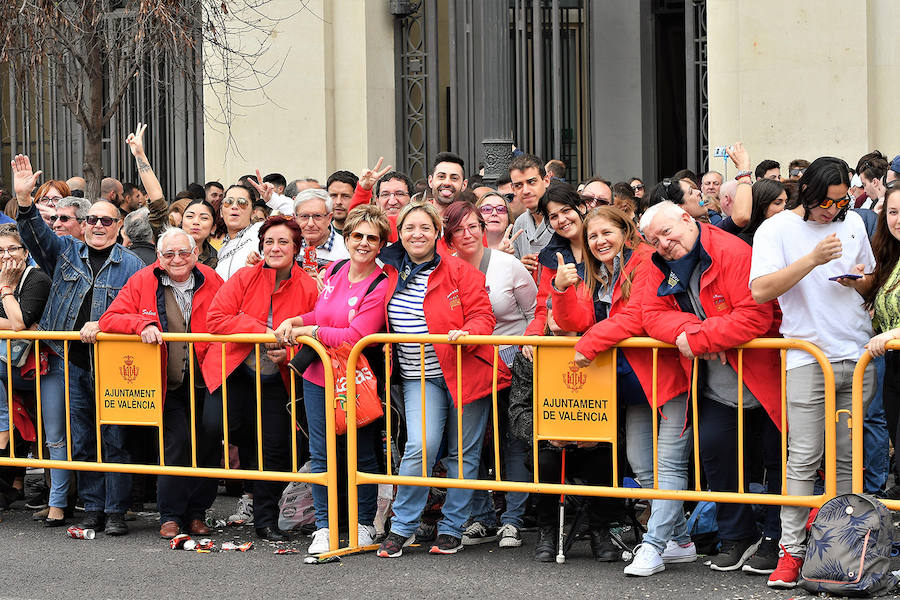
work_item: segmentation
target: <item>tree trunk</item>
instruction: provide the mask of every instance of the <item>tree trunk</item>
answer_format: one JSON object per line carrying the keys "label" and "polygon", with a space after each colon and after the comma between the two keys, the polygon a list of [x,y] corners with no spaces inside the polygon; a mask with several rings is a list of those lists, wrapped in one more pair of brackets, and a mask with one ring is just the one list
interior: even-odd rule
{"label": "tree trunk", "polygon": [[84,46],[87,50],[85,76],[87,80],[87,124],[82,124],[84,136],[84,156],[83,175],[86,181],[85,197],[93,203],[100,197],[100,185],[103,178],[102,151],[103,115],[103,72],[104,68],[101,52],[101,42],[99,38],[102,34],[95,2],[91,0],[84,4],[84,24],[95,24],[85,33]]}

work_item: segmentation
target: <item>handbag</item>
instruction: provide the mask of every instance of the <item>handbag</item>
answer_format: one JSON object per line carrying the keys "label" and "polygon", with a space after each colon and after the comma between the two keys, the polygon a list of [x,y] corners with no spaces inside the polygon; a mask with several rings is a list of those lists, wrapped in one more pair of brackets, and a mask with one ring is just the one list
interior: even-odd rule
{"label": "handbag", "polygon": [[[5,340],[0,339],[0,361],[15,367],[22,367],[27,361],[34,343],[34,340],[20,339],[14,339],[10,340],[9,351],[9,356],[7,356],[7,345]],[[22,286],[30,272],[34,267],[29,265],[23,273],[16,289],[16,296],[20,294]]]}
{"label": "handbag", "polygon": [[[358,428],[369,424],[383,416],[383,408],[378,392],[377,381],[365,356],[360,355],[356,367],[355,379],[356,383],[356,424]],[[336,348],[328,348],[335,381],[335,429],[337,435],[344,435],[347,430],[346,416],[347,388],[347,362],[352,346],[347,342]]]}

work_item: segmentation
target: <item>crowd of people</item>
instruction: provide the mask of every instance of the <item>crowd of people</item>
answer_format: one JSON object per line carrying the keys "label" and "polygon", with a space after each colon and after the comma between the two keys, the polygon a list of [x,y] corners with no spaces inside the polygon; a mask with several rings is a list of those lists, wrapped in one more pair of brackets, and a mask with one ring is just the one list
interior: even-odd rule
{"label": "crowd of people", "polygon": [[[900,334],[900,163],[873,151],[852,167],[838,157],[791,161],[786,178],[772,159],[753,165],[742,143],[726,149],[737,174],[678,172],[650,187],[639,176],[615,184],[596,175],[577,185],[566,182],[564,163],[516,151],[507,173],[489,186],[454,153],[438,153],[426,182],[416,182],[379,162],[358,175],[341,170],[320,182],[256,173],[230,183],[193,184],[169,203],[143,149],[144,124],[125,140],[134,158],[141,185],[104,179],[99,200],[85,200],[83,179],[41,180],[26,155],[13,159],[14,194],[0,227],[0,330],[79,331],[80,342],[48,341],[40,358],[15,345],[0,372],[0,397],[12,386],[16,400],[12,412],[0,401],[0,452],[10,453],[10,420],[23,432],[36,369],[41,369],[41,423],[50,459],[95,461],[97,448],[92,348],[99,332],[136,333],[144,343],[163,345],[165,464],[215,467],[235,458],[242,469],[290,471],[297,423],[291,421],[290,367],[302,375],[300,449],[314,474],[327,470],[325,366],[316,358],[289,365],[289,350],[302,335],[335,349],[377,332],[445,335],[446,344],[394,343],[389,382],[383,367],[374,369],[400,411],[398,474],[420,476],[442,463],[449,478],[485,476],[491,460],[482,458],[491,419],[498,421],[500,465],[506,481],[532,481],[534,346],[500,346],[497,373],[491,347],[450,344],[471,335],[579,336],[572,359],[579,368],[629,336],[651,336],[675,347],[658,350],[629,348],[617,354],[617,392],[629,473],[643,487],[688,489],[696,422],[704,486],[712,491],[737,492],[740,480],[774,494],[812,495],[824,451],[825,377],[812,355],[789,349],[786,356],[786,432],[782,432],[781,357],[777,350],[757,349],[735,350],[756,337],[788,337],[812,342],[824,352],[834,370],[836,409],[849,409],[855,363],[866,349],[876,358],[864,376],[866,490],[900,499],[900,486],[889,487],[890,447],[898,435],[898,357],[885,345]],[[535,560],[553,561],[557,553],[556,496],[507,493],[501,507],[490,493],[450,487],[431,529],[423,519],[429,488],[399,485],[385,537],[375,537],[376,485],[358,491],[358,544],[379,543],[378,557],[399,557],[411,542],[430,538],[430,553],[454,554],[466,546],[494,541],[502,548],[520,546],[529,509],[538,525]],[[804,557],[808,508],[770,506],[761,518],[748,504],[718,504],[719,552],[710,557],[710,569],[767,575],[771,587],[795,586]],[[77,475],[52,468],[46,508],[35,514],[50,528],[70,520],[76,495],[85,506],[80,525],[123,536],[137,478],[123,473],[82,472]],[[653,500],[644,536],[624,574],[648,577],[697,556],[681,500]],[[204,518],[217,494],[215,479],[160,476],[156,485],[161,537],[210,532]],[[609,445],[562,441],[540,442],[537,454],[541,481],[559,482],[564,452],[570,476],[595,485],[613,485]],[[278,528],[278,502],[285,484],[247,480],[234,519],[253,524],[260,538],[280,542],[290,535]],[[622,500],[595,498],[586,503],[592,555],[601,562],[621,560],[609,530],[625,514]],[[155,460],[127,426],[103,425],[100,434],[104,460],[125,463]],[[384,422],[358,428],[359,469],[385,472]],[[251,344],[163,342],[166,332],[273,334],[276,341],[260,348]],[[315,525],[310,554],[328,550],[329,518],[325,488],[313,486]],[[837,440],[837,492],[850,492],[851,443],[843,433]],[[21,477],[7,468],[0,492],[6,503],[21,493]],[[747,477],[738,473],[738,432],[743,425]],[[697,416],[689,393],[697,363]],[[491,414],[494,382],[499,389],[498,414]],[[781,434],[787,435],[787,465],[781,463]],[[192,432],[191,399],[199,416]]]}

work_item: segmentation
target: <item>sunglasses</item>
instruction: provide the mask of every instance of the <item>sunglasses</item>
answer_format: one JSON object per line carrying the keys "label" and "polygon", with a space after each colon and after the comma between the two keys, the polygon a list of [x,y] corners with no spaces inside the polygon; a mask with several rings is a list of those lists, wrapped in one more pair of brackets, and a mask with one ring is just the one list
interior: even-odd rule
{"label": "sunglasses", "polygon": [[55,223],[57,220],[62,223],[67,223],[70,221],[82,222],[84,220],[73,216],[65,215],[52,215],[49,219],[51,223]]}
{"label": "sunglasses", "polygon": [[375,245],[380,242],[380,236],[371,234],[365,234],[355,231],[349,234],[349,239],[357,243],[362,242],[364,238],[369,244]]}
{"label": "sunglasses", "polygon": [[99,222],[103,227],[110,227],[114,223],[118,222],[120,219],[106,216],[99,217],[95,215],[88,215],[85,219],[88,225],[95,225]]}
{"label": "sunglasses", "polygon": [[515,194],[513,193],[506,193],[502,196],[509,202],[513,202],[515,199]]}
{"label": "sunglasses", "polygon": [[612,203],[600,196],[595,196],[588,194],[581,193],[579,195],[583,202],[593,205],[609,205]]}
{"label": "sunglasses", "polygon": [[644,185],[642,184],[635,184],[637,185],[632,185],[631,188],[634,191],[639,191],[644,189]]}
{"label": "sunglasses", "polygon": [[500,215],[504,215],[508,214],[508,210],[506,206],[501,205],[497,206],[488,205],[484,205],[479,208],[481,215],[488,216],[494,213]]}
{"label": "sunglasses", "polygon": [[244,198],[227,197],[222,200],[222,206],[229,207],[235,204],[241,208],[245,208],[250,205],[250,201]]}
{"label": "sunglasses", "polygon": [[835,205],[840,209],[842,209],[848,206],[852,199],[849,194],[841,199],[834,200],[836,199],[827,198],[822,202],[819,205],[820,208],[826,209],[830,208]]}

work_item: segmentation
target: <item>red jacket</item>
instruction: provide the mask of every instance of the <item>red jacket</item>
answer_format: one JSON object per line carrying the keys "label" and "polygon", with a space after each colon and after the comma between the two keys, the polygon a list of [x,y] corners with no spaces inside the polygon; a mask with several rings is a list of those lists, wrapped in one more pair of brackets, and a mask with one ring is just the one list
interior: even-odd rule
{"label": "red jacket", "polygon": [[[656,339],[673,344],[680,333],[686,332],[689,345],[695,355],[724,351],[729,364],[737,371],[738,351],[732,348],[758,337],[779,337],[774,302],[758,304],[752,298],[749,287],[751,247],[738,238],[714,226],[700,224],[701,259],[700,300],[707,318],[702,320],[691,312],[682,311],[675,295],[658,296],[658,292],[668,274],[663,274],[664,261],[655,256],[647,278],[647,287],[642,296],[643,315],[642,320],[646,332]],[[781,361],[778,350],[750,350],[744,352],[744,378],[746,385],[766,410],[776,425],[780,427],[781,417],[780,384]],[[692,362],[680,355],[680,360],[685,376],[690,379]]]}
{"label": "red jacket", "polygon": [[[575,350],[591,359],[621,341],[630,337],[646,335],[642,325],[642,296],[647,288],[648,271],[653,268],[651,260],[654,251],[648,244],[640,244],[628,259],[614,285],[609,316],[590,327],[575,346]],[[680,355],[675,349],[661,349],[658,354],[657,406],[661,406],[670,399],[688,390],[688,383],[678,359]],[[554,315],[561,327],[575,331],[584,331],[584,329],[571,329],[594,317],[593,303],[585,303],[585,295],[569,287],[564,294],[553,290],[553,306],[557,308]],[[640,382],[648,401],[652,404],[653,374],[652,351],[648,349],[627,348],[622,350]],[[621,285],[629,274],[633,274],[629,299],[623,299]]]}
{"label": "red jacket", "polygon": [[[440,255],[439,263],[429,278],[423,307],[429,334],[445,334],[452,330],[466,330],[472,335],[492,335],[496,321],[485,286],[485,278],[482,273],[461,259],[448,255]],[[463,405],[492,394],[493,369],[493,350],[492,346],[475,345],[462,347],[462,378]],[[434,344],[434,349],[443,372],[444,378],[455,404],[459,402],[457,390],[457,377],[456,346],[448,344]],[[396,290],[398,278],[395,256],[402,253],[402,246],[397,244],[382,251],[382,259],[386,262],[385,269],[389,279],[385,317],[388,324],[387,305]],[[509,387],[511,379],[509,370],[502,360],[498,360],[498,389]]]}
{"label": "red jacket", "polygon": [[[160,280],[163,270],[158,261],[139,271],[129,278],[125,285],[101,317],[98,323],[101,331],[113,333],[140,334],[148,325],[154,325],[162,331],[167,331],[165,300]],[[194,267],[195,289],[191,307],[190,332],[207,333],[206,321],[208,309],[223,283],[222,278],[212,269],[198,262]],[[198,361],[202,364],[210,344],[197,342],[194,346]],[[162,348],[163,353],[162,370],[164,387],[166,383],[166,347],[165,343]]]}
{"label": "red jacket", "polygon": [[[272,329],[276,327],[286,319],[311,311],[317,299],[317,288],[313,279],[295,262],[292,267],[290,277],[275,290],[276,271],[265,266],[263,261],[254,266],[241,268],[222,286],[209,308],[206,321],[209,334],[264,334],[268,327],[267,323],[270,307],[272,311]],[[222,384],[221,343],[212,343],[202,365],[203,375],[209,390],[214,391]],[[254,349],[254,344],[228,342],[226,346],[226,375],[230,375]],[[289,384],[289,373],[285,362],[281,364],[281,372],[287,388]]]}

